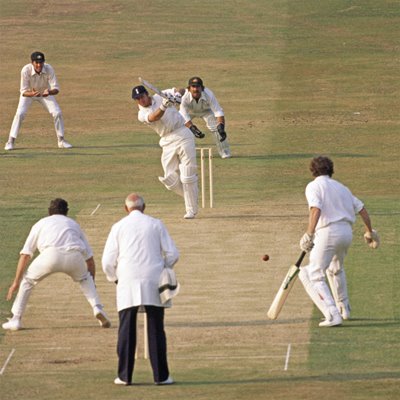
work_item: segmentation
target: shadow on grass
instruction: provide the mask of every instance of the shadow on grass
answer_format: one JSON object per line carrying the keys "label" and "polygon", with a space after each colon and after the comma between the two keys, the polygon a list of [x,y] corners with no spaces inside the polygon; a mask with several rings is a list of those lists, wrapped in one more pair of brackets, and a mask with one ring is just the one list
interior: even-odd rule
{"label": "shadow on grass", "polygon": [[307,319],[302,319],[298,318],[300,319],[296,319],[273,321],[265,319],[266,320],[230,321],[219,321],[191,322],[183,322],[167,323],[168,326],[173,327],[198,328],[229,327],[252,326],[264,326],[280,324],[293,324],[304,323],[308,321]]}
{"label": "shadow on grass", "polygon": [[[280,160],[301,159],[311,159],[317,155],[314,153],[301,153],[297,154],[293,153],[291,154],[269,154],[247,155],[235,155],[231,158],[239,159],[270,160]],[[333,158],[369,158],[374,156],[366,154],[342,153],[333,153],[329,155]]]}
{"label": "shadow on grass", "polygon": [[232,385],[255,384],[287,382],[293,383],[296,382],[326,382],[365,381],[383,380],[392,379],[400,379],[400,372],[395,372],[389,371],[387,372],[355,373],[318,375],[308,376],[294,376],[289,373],[287,377],[283,376],[266,378],[249,379],[237,380],[239,379],[231,380],[221,380],[213,381],[209,380],[197,381],[176,382],[177,385],[184,386],[215,385]]}
{"label": "shadow on grass", "polygon": [[159,146],[155,144],[119,144],[117,145],[91,146],[74,146],[73,150],[69,149],[49,149],[45,147],[39,147],[31,148],[20,147],[10,152],[6,152],[2,153],[5,158],[34,158],[46,156],[75,156],[79,155],[90,156],[99,156],[110,154],[108,153],[86,153],[78,151],[80,150],[95,150],[118,149],[123,149],[130,148],[128,149],[141,148],[150,148],[159,149]]}

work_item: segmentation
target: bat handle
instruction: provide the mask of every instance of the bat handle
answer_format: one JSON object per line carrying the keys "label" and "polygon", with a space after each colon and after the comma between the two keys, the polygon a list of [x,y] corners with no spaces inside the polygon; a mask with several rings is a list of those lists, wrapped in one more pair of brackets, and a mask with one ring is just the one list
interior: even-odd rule
{"label": "bat handle", "polygon": [[299,258],[295,264],[298,268],[299,268],[304,258],[307,253],[304,251],[302,251],[302,252],[299,257]]}

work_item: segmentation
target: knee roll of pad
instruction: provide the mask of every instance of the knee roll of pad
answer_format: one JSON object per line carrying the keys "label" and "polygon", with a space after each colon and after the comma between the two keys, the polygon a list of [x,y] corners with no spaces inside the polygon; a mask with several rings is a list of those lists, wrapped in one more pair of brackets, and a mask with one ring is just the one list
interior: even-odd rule
{"label": "knee roll of pad", "polygon": [[179,166],[180,172],[181,174],[180,179],[182,183],[193,183],[197,182],[198,179],[197,174],[197,167],[195,166],[187,166],[181,165]]}

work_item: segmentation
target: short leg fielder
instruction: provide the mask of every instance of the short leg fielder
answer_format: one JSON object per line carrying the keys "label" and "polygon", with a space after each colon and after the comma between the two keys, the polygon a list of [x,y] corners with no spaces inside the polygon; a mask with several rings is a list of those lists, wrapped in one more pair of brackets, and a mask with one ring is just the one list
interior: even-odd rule
{"label": "short leg fielder", "polygon": [[15,317],[22,318],[26,308],[32,289],[42,280],[52,273],[61,272],[70,276],[75,282],[79,282],[81,290],[89,303],[92,306],[95,317],[103,307],[98,296],[93,279],[88,270],[81,253],[73,251],[61,253],[55,249],[49,248],[38,255],[29,267],[24,277],[21,282],[17,295],[12,307],[12,312]]}
{"label": "short leg fielder", "polygon": [[219,154],[220,154],[221,158],[227,158],[231,157],[229,142],[227,137],[222,143],[220,140],[220,136],[217,129],[217,124],[218,126],[217,120],[213,114],[214,113],[210,112],[202,117],[211,133],[213,134],[217,149]]}
{"label": "short leg fielder", "polygon": [[52,116],[54,121],[55,129],[58,139],[62,140],[64,136],[64,125],[62,113],[60,108],[54,96],[42,97],[36,97],[36,98],[20,96],[20,98],[16,113],[14,117],[10,132],[10,137],[16,139],[17,137],[23,121],[28,110],[34,101],[38,101]]}

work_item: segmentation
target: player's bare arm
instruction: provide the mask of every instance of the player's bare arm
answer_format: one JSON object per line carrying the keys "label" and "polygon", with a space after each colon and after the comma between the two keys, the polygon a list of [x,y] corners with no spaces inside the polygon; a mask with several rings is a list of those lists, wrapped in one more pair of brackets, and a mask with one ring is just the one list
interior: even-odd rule
{"label": "player's bare arm", "polygon": [[315,230],[321,214],[321,210],[319,208],[315,207],[311,207],[310,209],[309,216],[309,221],[308,225],[307,232],[310,236],[313,236],[315,232]]}
{"label": "player's bare arm", "polygon": [[25,254],[21,254],[17,265],[16,274],[13,282],[8,290],[6,298],[8,301],[12,299],[14,292],[18,291],[19,287],[25,271],[28,265],[30,259],[30,255]]}

